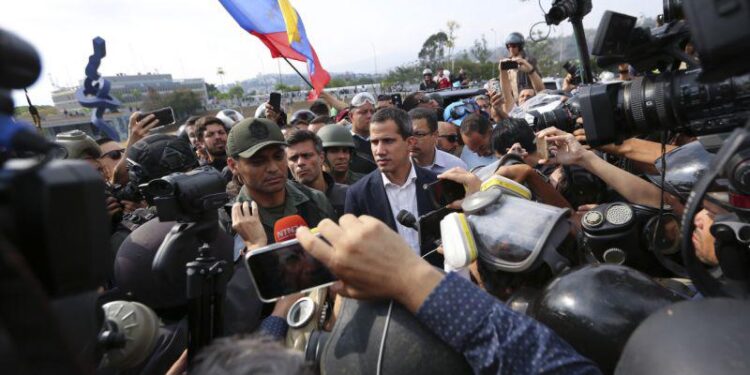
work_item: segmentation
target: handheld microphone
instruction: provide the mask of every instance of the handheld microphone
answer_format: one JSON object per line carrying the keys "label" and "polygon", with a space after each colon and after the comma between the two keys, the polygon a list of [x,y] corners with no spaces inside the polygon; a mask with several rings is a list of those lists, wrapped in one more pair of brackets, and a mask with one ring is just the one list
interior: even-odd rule
{"label": "handheld microphone", "polygon": [[304,219],[299,215],[290,215],[280,219],[275,222],[273,231],[274,235],[274,240],[276,243],[286,241],[295,238],[297,228],[302,227],[308,227],[308,225]]}
{"label": "handheld microphone", "polygon": [[396,220],[402,225],[413,229],[419,232],[419,225],[414,215],[406,210],[401,210],[397,215]]}

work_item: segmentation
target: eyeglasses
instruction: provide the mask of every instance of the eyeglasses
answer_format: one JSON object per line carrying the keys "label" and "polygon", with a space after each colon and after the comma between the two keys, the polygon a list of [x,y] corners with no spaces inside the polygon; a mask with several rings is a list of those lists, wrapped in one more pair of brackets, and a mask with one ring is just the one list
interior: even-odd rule
{"label": "eyeglasses", "polygon": [[453,143],[457,143],[458,141],[458,135],[454,134],[450,134],[448,135],[439,135],[440,138],[443,138],[447,140],[448,142]]}
{"label": "eyeglasses", "polygon": [[420,138],[428,136],[434,134],[430,132],[414,132],[411,134],[415,137]]}
{"label": "eyeglasses", "polygon": [[126,149],[119,149],[117,150],[113,150],[108,152],[101,155],[100,159],[106,157],[115,160],[119,160],[122,156],[125,150]]}

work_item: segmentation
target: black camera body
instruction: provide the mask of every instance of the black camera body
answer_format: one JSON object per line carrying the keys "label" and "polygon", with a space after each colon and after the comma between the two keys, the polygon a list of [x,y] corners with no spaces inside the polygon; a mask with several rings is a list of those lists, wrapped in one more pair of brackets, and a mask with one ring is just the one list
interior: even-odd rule
{"label": "black camera body", "polygon": [[[605,12],[597,32],[592,54],[598,56],[599,65],[628,63],[640,71],[648,73],[629,82],[590,85],[579,87],[580,102],[588,143],[594,147],[623,140],[630,137],[660,130],[680,131],[695,136],[728,132],[743,125],[750,117],[750,74],[750,65],[746,63],[750,49],[730,49],[735,55],[729,56],[724,41],[736,41],[742,39],[735,47],[748,44],[750,33],[745,22],[750,12],[746,2],[733,2],[732,10],[744,15],[743,24],[738,26],[737,16],[721,6],[701,6],[698,1],[688,1],[684,7],[677,2],[666,0],[662,26],[650,29],[636,27],[636,18],[610,11]],[[686,44],[693,40],[701,62],[683,51]],[[719,37],[712,31],[715,26],[727,33]],[[736,26],[733,30],[724,27],[724,21]],[[679,19],[684,11],[688,21]],[[698,41],[712,39],[702,45]],[[680,70],[682,65],[687,65],[687,70]],[[732,74],[723,72],[725,66]],[[659,75],[649,73],[658,69]],[[715,53],[724,53],[719,58]],[[710,64],[718,60],[722,63]]]}
{"label": "black camera body", "polygon": [[225,188],[225,180],[217,170],[209,166],[203,166],[186,173],[174,173],[159,179],[151,180],[144,189],[144,194],[153,201],[160,221],[195,222],[201,221],[207,213],[213,213],[227,202],[228,198]]}

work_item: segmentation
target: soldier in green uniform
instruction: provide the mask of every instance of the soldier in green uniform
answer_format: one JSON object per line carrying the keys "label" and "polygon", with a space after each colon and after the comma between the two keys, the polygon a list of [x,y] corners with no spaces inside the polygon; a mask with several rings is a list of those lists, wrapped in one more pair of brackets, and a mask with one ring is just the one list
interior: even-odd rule
{"label": "soldier in green uniform", "polygon": [[334,178],[335,182],[347,185],[352,185],[365,175],[351,170],[351,165],[352,155],[355,149],[355,145],[352,136],[345,127],[335,124],[323,126],[317,134],[322,141],[325,157],[325,162],[328,167],[328,171]]}

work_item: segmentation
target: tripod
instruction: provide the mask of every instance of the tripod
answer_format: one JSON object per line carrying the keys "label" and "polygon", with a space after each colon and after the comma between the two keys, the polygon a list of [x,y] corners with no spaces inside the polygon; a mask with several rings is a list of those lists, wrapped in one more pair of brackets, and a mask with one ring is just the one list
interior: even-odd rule
{"label": "tripod", "polygon": [[209,245],[217,236],[219,229],[217,213],[214,211],[206,213],[196,221],[176,223],[169,232],[159,249],[152,265],[153,272],[159,272],[169,273],[169,269],[178,266],[179,252],[184,250],[185,241],[198,242],[197,256],[194,260],[185,264],[187,277],[186,294],[188,301],[188,357],[191,361],[200,349],[209,344],[216,337],[223,333],[223,306],[226,287],[232,272],[225,272],[230,265],[224,260],[218,259],[213,256]]}

